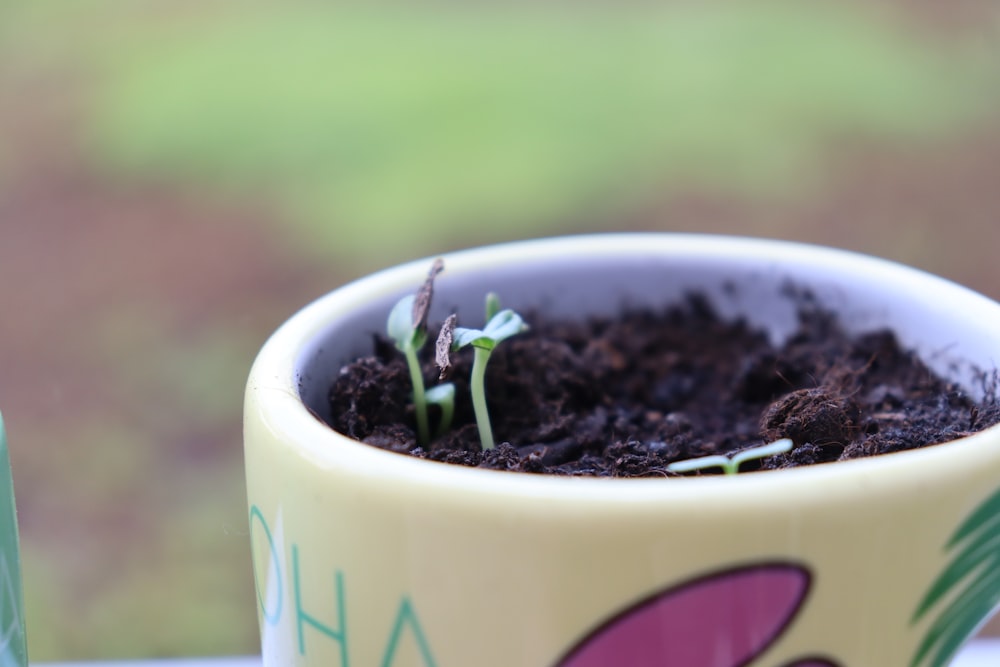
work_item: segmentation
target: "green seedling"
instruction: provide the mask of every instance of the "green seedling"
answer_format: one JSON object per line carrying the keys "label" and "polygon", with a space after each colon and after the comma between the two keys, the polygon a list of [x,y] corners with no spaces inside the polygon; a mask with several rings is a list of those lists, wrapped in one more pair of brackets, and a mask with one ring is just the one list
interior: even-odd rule
{"label": "green seedling", "polygon": [[488,292],[485,298],[485,306],[486,322],[490,322],[498,313],[500,310],[500,303],[498,294],[494,292]]}
{"label": "green seedling", "polygon": [[727,475],[733,475],[738,473],[740,466],[747,461],[761,459],[790,451],[794,445],[791,439],[784,438],[771,443],[741,451],[731,457],[723,455],[716,455],[703,457],[676,462],[668,465],[667,470],[672,472],[683,473],[719,467]]}
{"label": "green seedling", "polygon": [[498,296],[491,292],[486,298],[486,308],[487,322],[483,329],[470,329],[455,326],[457,318],[453,315],[448,318],[442,328],[437,345],[437,362],[441,370],[442,378],[446,376],[451,366],[449,352],[471,345],[474,350],[473,366],[471,371],[470,384],[474,411],[482,449],[486,450],[495,447],[485,394],[485,372],[488,361],[493,351],[500,342],[526,330],[527,327],[520,315],[510,309],[500,310]]}
{"label": "green seedling", "polygon": [[416,294],[405,296],[397,302],[389,314],[387,322],[387,332],[390,338],[394,340],[396,346],[405,356],[411,380],[418,441],[421,445],[425,445],[431,440],[427,410],[427,397],[422,373],[417,353],[427,341],[427,317],[433,294],[433,280],[444,269],[442,260],[438,259],[434,263],[426,280]]}
{"label": "green seedling", "polygon": [[454,414],[455,395],[456,393],[454,384],[450,383],[444,383],[435,386],[426,391],[426,400],[428,404],[436,405],[440,408],[441,416],[435,433],[435,437],[440,437],[450,430]]}

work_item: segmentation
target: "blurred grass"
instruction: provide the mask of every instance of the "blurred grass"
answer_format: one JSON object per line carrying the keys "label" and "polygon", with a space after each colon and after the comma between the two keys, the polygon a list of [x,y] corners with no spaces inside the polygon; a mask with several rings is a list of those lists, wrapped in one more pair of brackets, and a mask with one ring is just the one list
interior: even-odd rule
{"label": "blurred grass", "polygon": [[[207,323],[194,329],[171,322],[169,314],[131,303],[129,307],[113,311],[103,318],[98,329],[92,332],[93,344],[90,354],[115,371],[117,385],[125,389],[116,399],[131,406],[130,414],[142,417],[142,421],[159,432],[182,428],[195,431],[209,429],[220,422],[239,414],[242,408],[242,397],[234,392],[219,389],[241,384],[262,341],[260,333],[227,323]],[[141,359],[143,363],[119,363],[121,359]],[[170,411],[163,410],[162,405],[170,405]]]}
{"label": "blurred grass", "polygon": [[[108,491],[100,491],[83,500],[88,506],[103,504],[102,518],[73,504],[71,513],[80,524],[72,555],[26,545],[23,550],[27,619],[33,660],[60,660],[252,653],[258,641],[252,614],[255,605],[245,529],[231,521],[244,513],[231,505],[244,496],[241,471],[230,466],[232,474],[221,474],[216,470],[185,474],[184,484],[173,483],[174,497],[161,499],[155,508],[135,506],[138,496],[112,496],[116,501],[107,503]],[[119,508],[116,513],[139,515],[118,520],[118,535],[108,525],[108,506],[130,505],[133,509]],[[134,481],[160,487],[168,482],[151,480],[158,467],[152,465],[135,474]],[[62,494],[63,504],[80,502],[82,498],[71,492]],[[128,443],[133,450],[141,439]]]}
{"label": "blurred grass", "polygon": [[245,488],[239,457],[238,428],[242,387],[261,334],[223,322],[192,328],[171,321],[170,314],[132,303],[76,330],[80,353],[99,374],[99,391],[108,394],[89,415],[75,411],[46,425],[35,425],[33,437],[56,456],[22,456],[17,471],[19,495],[31,495],[20,516],[34,538],[23,541],[30,651],[35,660],[206,655],[253,652],[257,642],[246,527]]}
{"label": "blurred grass", "polygon": [[573,221],[576,227],[617,215],[667,185],[766,195],[804,193],[819,175],[825,149],[842,138],[927,140],[965,126],[996,100],[1000,66],[965,54],[939,52],[855,5],[772,3],[618,8],[587,6],[568,11],[550,7],[353,10],[311,3],[278,8],[260,5],[159,31],[154,40],[132,35],[102,50],[103,85],[93,110],[92,141],[97,154],[118,174],[166,177],[202,187],[271,194],[289,210],[304,248],[381,263],[435,247],[436,239],[487,240],[527,235]]}

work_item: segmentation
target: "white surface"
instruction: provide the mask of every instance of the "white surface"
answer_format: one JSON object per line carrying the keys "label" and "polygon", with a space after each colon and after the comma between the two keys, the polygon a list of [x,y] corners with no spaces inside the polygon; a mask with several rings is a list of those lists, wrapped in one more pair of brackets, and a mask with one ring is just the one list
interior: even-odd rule
{"label": "white surface", "polygon": [[[140,661],[118,661],[99,663],[47,663],[35,667],[261,667],[260,657],[235,657],[230,658],[156,660]],[[953,662],[951,667],[997,667],[1000,663],[1000,639],[990,639],[971,642]]]}
{"label": "white surface", "polygon": [[980,640],[971,642],[952,663],[952,667],[995,667],[1000,664],[1000,639],[991,639],[987,640]]}

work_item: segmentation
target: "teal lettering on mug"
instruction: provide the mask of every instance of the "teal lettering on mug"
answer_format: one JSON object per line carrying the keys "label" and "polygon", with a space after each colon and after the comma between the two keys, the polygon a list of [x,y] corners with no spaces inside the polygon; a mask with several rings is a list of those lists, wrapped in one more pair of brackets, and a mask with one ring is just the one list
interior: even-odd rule
{"label": "teal lettering on mug", "polygon": [[398,645],[405,628],[410,627],[423,661],[426,667],[435,667],[435,663],[431,653],[430,648],[415,612],[408,597],[403,597],[388,642],[387,648],[380,667],[392,667]]}
{"label": "teal lettering on mug", "polygon": [[346,618],[344,597],[343,576],[341,571],[337,570],[335,574],[334,590],[339,627],[333,628],[323,623],[303,610],[301,598],[298,545],[292,544],[292,561],[299,649],[300,655],[305,655],[306,651],[305,646],[304,625],[308,624],[340,645],[341,667],[348,667],[349,663],[347,647]]}
{"label": "teal lettering on mug", "polygon": [[[307,611],[303,602],[299,545],[294,543],[290,545],[292,574],[292,594],[294,598],[298,651],[303,656],[307,654],[306,630],[310,628],[339,645],[340,665],[330,667],[349,667],[347,608],[345,574],[339,569],[333,569],[333,603],[325,614],[319,614],[315,608]],[[277,544],[262,511],[253,504],[249,518],[251,542],[256,534],[264,540],[260,545],[270,558],[268,569],[273,568],[273,577],[263,577],[257,550],[253,550],[257,595],[262,617],[269,626],[278,626],[284,610],[284,583],[285,571],[279,558],[281,544]],[[412,601],[405,594],[401,599],[387,638],[380,667],[394,667],[403,654],[413,655],[411,651],[404,651],[401,647],[408,644],[414,646],[424,667],[437,667],[430,646]]]}
{"label": "teal lettering on mug", "polygon": [[250,518],[250,536],[253,541],[255,521],[260,524],[271,555],[271,563],[274,569],[274,578],[266,580],[269,584],[272,580],[277,588],[275,607],[273,611],[269,611],[263,596],[264,587],[258,579],[257,584],[258,601],[265,621],[270,625],[276,625],[281,615],[283,599],[283,585],[277,549],[268,525],[260,509],[255,505],[251,507]]}

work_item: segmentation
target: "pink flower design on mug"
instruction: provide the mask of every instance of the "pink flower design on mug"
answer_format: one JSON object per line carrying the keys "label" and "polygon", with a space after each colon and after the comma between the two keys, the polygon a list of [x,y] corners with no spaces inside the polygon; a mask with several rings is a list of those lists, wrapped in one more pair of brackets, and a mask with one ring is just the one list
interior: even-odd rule
{"label": "pink flower design on mug", "polygon": [[[798,565],[783,563],[761,563],[731,569],[687,581],[654,594],[618,613],[587,635],[558,662],[556,667],[605,667],[610,664],[628,667],[748,667],[785,632],[800,611],[810,588],[811,576],[808,570]],[[832,659],[817,656],[798,659],[781,667],[839,667]]]}

